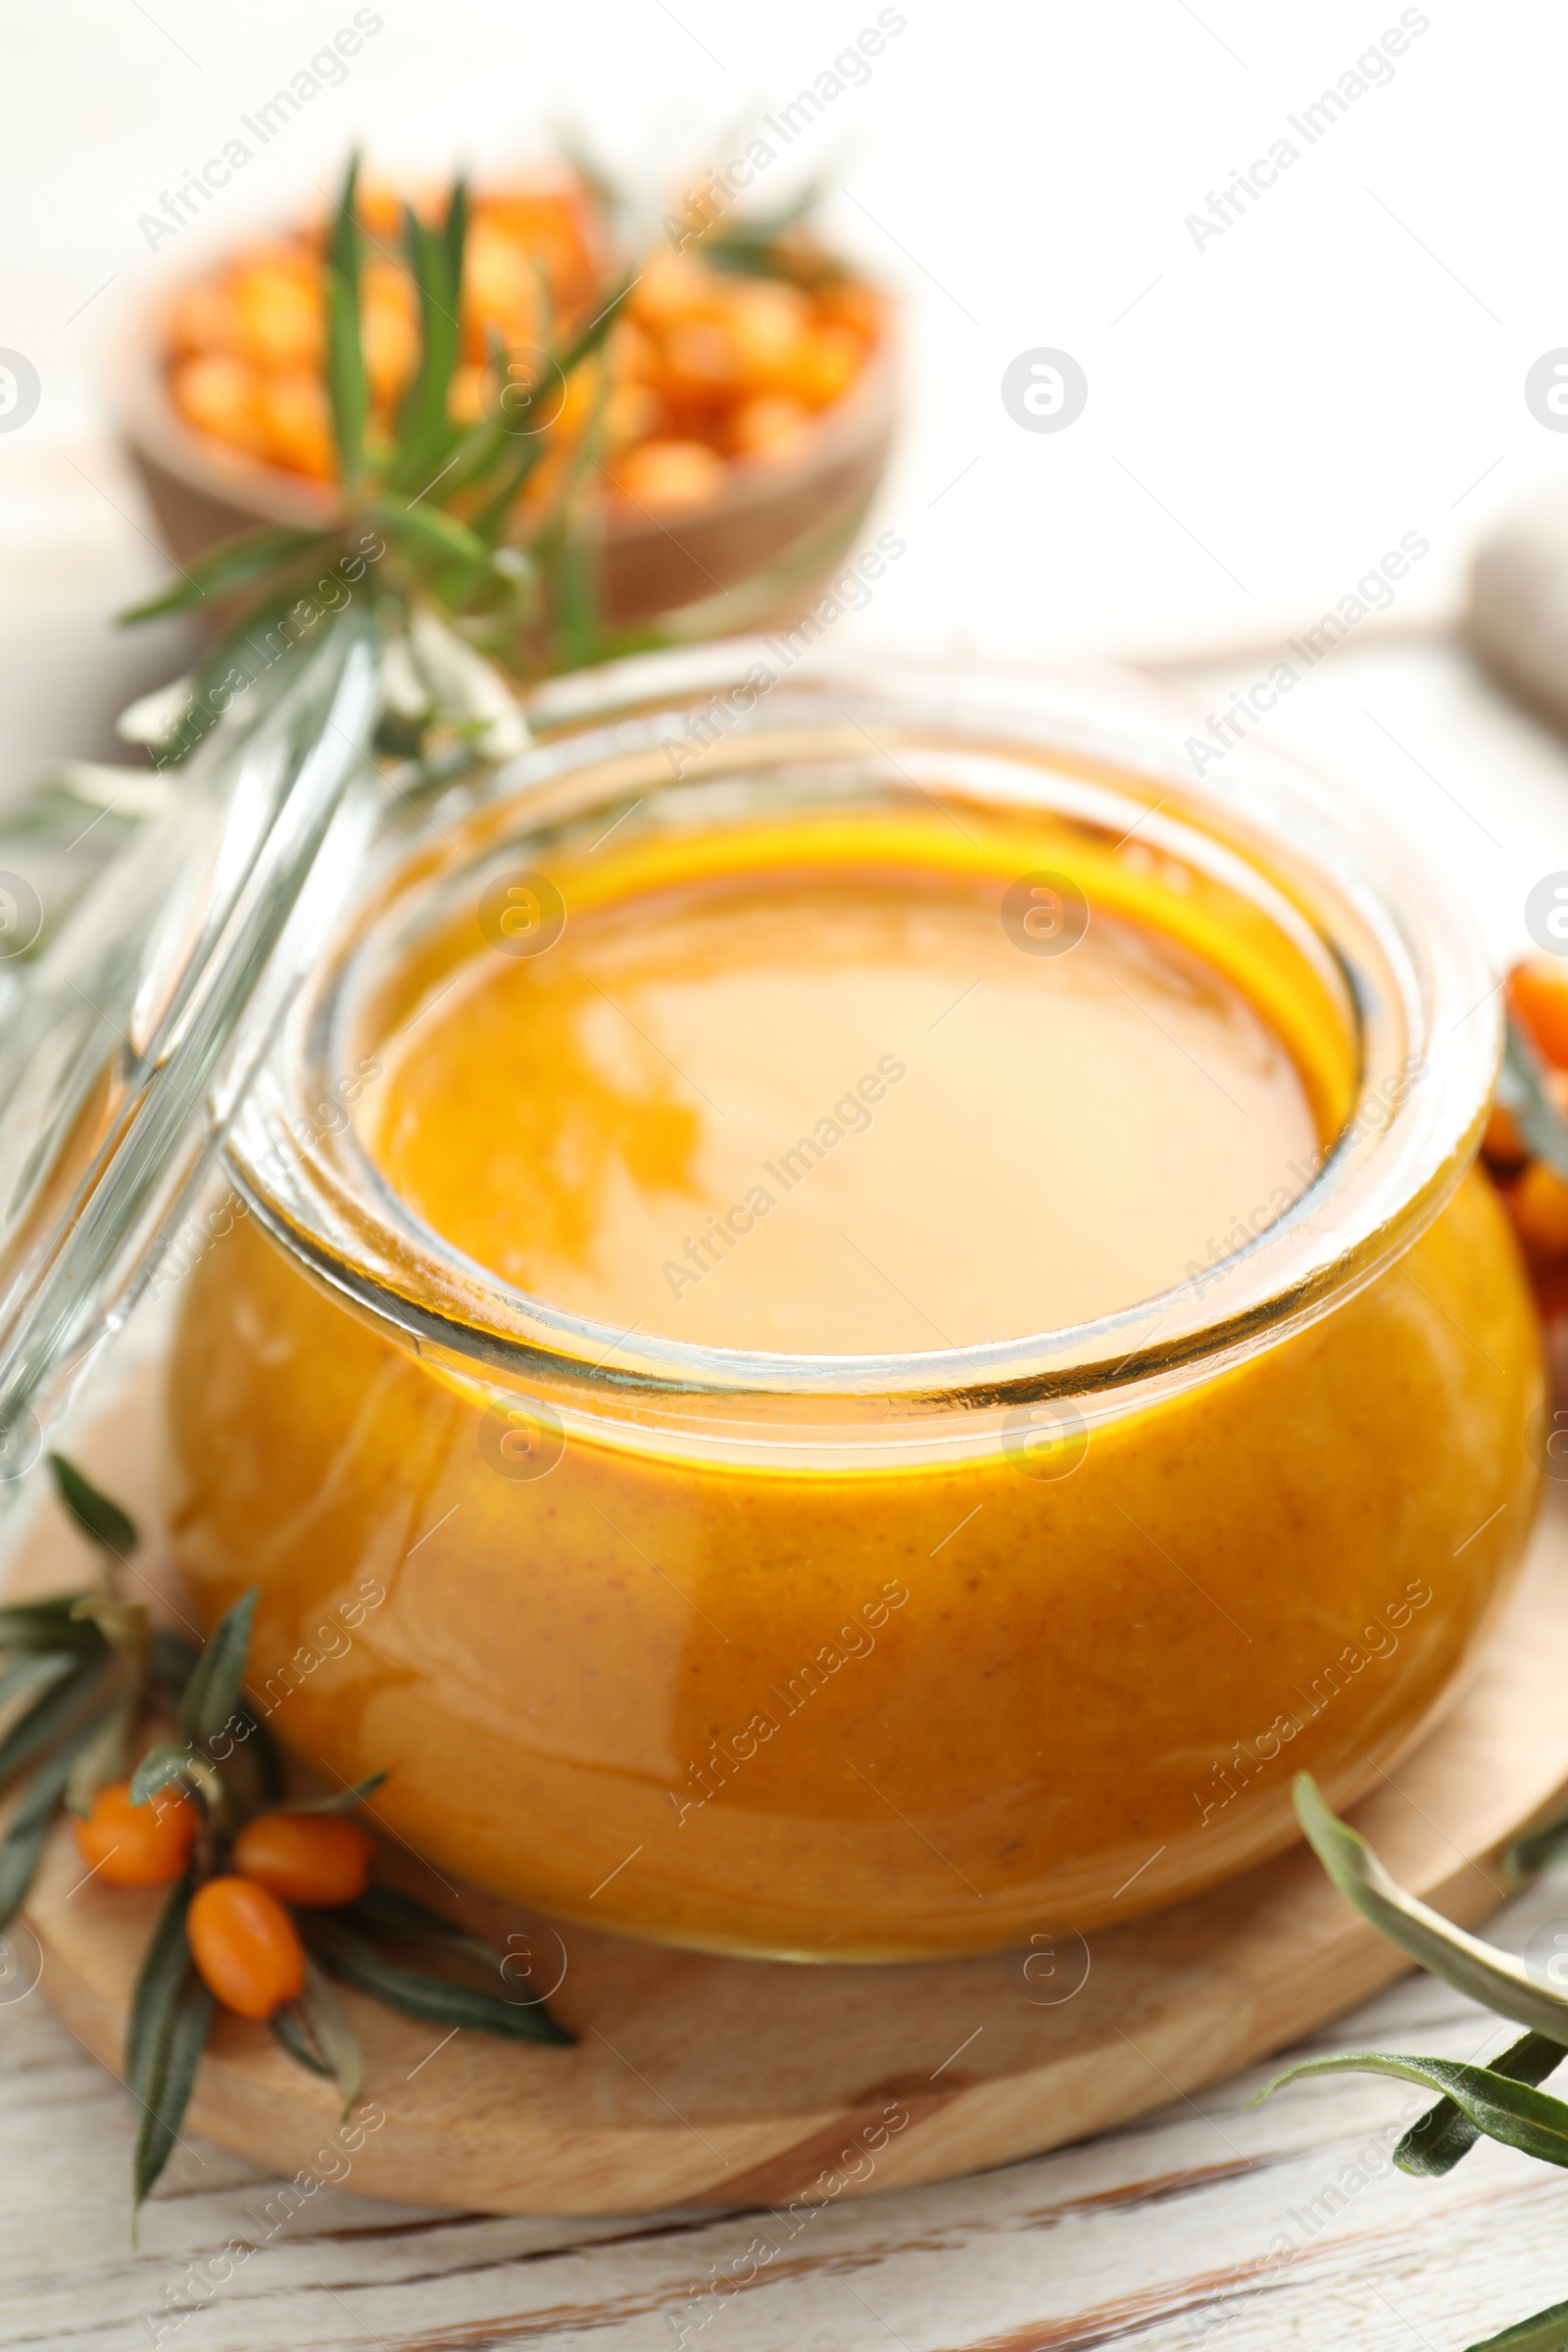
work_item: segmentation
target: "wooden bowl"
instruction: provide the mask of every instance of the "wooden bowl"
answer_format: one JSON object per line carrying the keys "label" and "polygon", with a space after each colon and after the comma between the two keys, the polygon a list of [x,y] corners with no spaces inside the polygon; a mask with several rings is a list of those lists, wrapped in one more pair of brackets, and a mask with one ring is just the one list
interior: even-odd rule
{"label": "wooden bowl", "polygon": [[[804,435],[800,455],[784,463],[735,462],[723,495],[700,508],[657,517],[617,503],[607,511],[603,548],[604,615],[612,626],[634,626],[685,612],[687,634],[728,633],[791,619],[840,563],[884,470],[894,431],[896,365],[887,332],[853,385]],[[165,378],[167,304],[129,315],[114,357],[114,403],[122,441],[147,493],[163,543],[176,563],[186,563],[223,538],[262,521],[327,528],[342,511],[337,489],[248,458],[196,431],[174,408]]]}

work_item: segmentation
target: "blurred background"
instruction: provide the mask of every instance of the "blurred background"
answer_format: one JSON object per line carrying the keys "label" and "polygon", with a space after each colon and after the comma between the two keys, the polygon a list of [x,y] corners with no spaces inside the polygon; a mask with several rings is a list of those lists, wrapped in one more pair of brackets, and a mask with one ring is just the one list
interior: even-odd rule
{"label": "blurred background", "polygon": [[[1563,478],[1568,447],[1525,399],[1528,370],[1568,337],[1557,122],[1568,24],[1540,0],[1471,11],[1335,0],[1308,13],[1239,0],[1128,0],[1113,10],[827,0],[744,12],[707,0],[608,0],[571,12],[456,0],[278,0],[265,13],[173,0],[6,12],[13,99],[0,168],[8,231],[0,264],[0,340],[37,369],[37,411],[0,438],[0,791],[52,756],[111,757],[114,711],[185,662],[177,628],[123,637],[111,613],[166,575],[141,494],[117,448],[106,402],[123,319],[197,260],[330,198],[352,140],[386,173],[500,172],[576,133],[623,176],[647,187],[687,185],[762,136],[778,150],[758,203],[820,179],[829,240],[903,302],[903,426],[871,522],[908,543],[845,635],[1029,660],[1075,649],[1155,665],[1209,710],[1266,672],[1279,642],[1337,607],[1387,549],[1426,542],[1395,593],[1263,723],[1382,800],[1473,899],[1500,956],[1524,944],[1520,907],[1529,884],[1559,863],[1568,768],[1554,739],[1501,704],[1450,642],[1472,550],[1498,517]],[[143,219],[356,20],[360,48],[188,223],[151,249]],[[1068,427],[1028,430],[1003,399],[1008,365],[1043,348],[1077,362],[1088,397]],[[763,123],[825,74],[843,84],[784,145]],[[882,47],[834,74],[835,60],[880,24]]]}

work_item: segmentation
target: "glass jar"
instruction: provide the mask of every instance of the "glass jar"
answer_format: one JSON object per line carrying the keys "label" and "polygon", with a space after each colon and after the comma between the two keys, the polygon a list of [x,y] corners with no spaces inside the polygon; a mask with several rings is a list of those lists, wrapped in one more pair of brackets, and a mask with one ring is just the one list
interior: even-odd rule
{"label": "glass jar", "polygon": [[[1344,1806],[1429,1728],[1496,1610],[1524,1551],[1539,1489],[1524,1433],[1543,1396],[1539,1334],[1505,1220],[1474,1157],[1499,1050],[1496,1003],[1478,946],[1407,858],[1315,778],[1249,747],[1193,781],[1184,710],[1120,677],[857,664],[777,639],[639,660],[546,688],[529,711],[537,742],[478,805],[390,840],[314,973],[228,1141],[235,1214],[185,1283],[168,1396],[174,1553],[209,1617],[257,1585],[252,1690],[286,1745],[332,1776],[388,1775],[376,1811],[436,1867],[564,1917],[686,1945],[802,1959],[885,1960],[980,1951],[1137,1915],[1237,1873],[1292,1839],[1291,1776],[1304,1768]],[[1279,1033],[1316,1056],[1327,1144],[1295,1197],[1258,1202],[1159,1297],[1066,1330],[882,1357],[751,1354],[599,1325],[510,1287],[426,1227],[381,1177],[362,1131],[388,1039],[453,952],[493,954],[499,904],[546,938],[555,871],[615,825],[679,864],[689,845],[780,821],[958,824],[1007,870],[1072,874],[1236,973]]]}

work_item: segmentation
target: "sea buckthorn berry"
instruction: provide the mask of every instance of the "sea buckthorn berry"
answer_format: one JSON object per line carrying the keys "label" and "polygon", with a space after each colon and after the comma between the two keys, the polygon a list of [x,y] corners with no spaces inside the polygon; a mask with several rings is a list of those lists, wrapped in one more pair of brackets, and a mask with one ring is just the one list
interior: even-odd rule
{"label": "sea buckthorn berry", "polygon": [[464,268],[465,306],[483,327],[496,331],[509,346],[531,345],[545,329],[539,314],[539,282],[532,258],[508,236],[481,218],[475,219],[467,237]]}
{"label": "sea buckthorn berry", "polygon": [[337,463],[327,395],[318,377],[302,371],[275,373],[263,381],[258,396],[259,411],[269,437],[269,456],[274,464],[308,476],[324,480],[333,478]]}
{"label": "sea buckthorn berry", "polygon": [[313,258],[302,251],[260,257],[234,273],[230,290],[242,336],[240,348],[259,368],[309,368],[319,364],[323,343],[323,303]]}
{"label": "sea buckthorn berry", "polygon": [[327,1909],[352,1900],[366,1889],[375,1847],[369,1836],[356,1822],[330,1815],[275,1812],[256,1817],[241,1830],[232,1849],[233,1868],[287,1903]]}
{"label": "sea buckthorn berry", "polygon": [[295,1924],[268,1887],[241,1876],[223,1876],[207,1881],[195,1893],[186,1916],[186,1932],[191,1954],[203,1982],[223,2006],[243,2017],[264,2020],[303,1991],[305,1977],[304,1951]]}
{"label": "sea buckthorn berry", "polygon": [[779,282],[741,282],[731,299],[728,323],[739,355],[741,369],[748,384],[760,393],[771,390],[785,377],[812,321],[812,304],[798,288]]}
{"label": "sea buckthorn berry", "polygon": [[730,422],[729,446],[736,455],[770,460],[792,457],[797,453],[811,422],[809,412],[799,402],[784,396],[762,396],[749,402],[736,411]]}
{"label": "sea buckthorn berry", "polygon": [[700,506],[720,493],[726,479],[723,461],[704,443],[684,440],[649,440],[626,451],[616,464],[615,478],[627,498],[648,510],[671,512]]}
{"label": "sea buckthorn berry", "polygon": [[1516,1228],[1528,1249],[1544,1257],[1554,1258],[1568,1253],[1568,1184],[1543,1161],[1536,1161],[1526,1168],[1510,1195],[1509,1203]]}
{"label": "sea buckthorn berry", "polygon": [[821,307],[827,317],[839,323],[852,327],[870,341],[881,332],[881,299],[871,288],[860,281],[846,278],[829,287],[822,299]]}
{"label": "sea buckthorn berry", "polygon": [[244,327],[230,285],[197,282],[177,295],[167,319],[170,348],[176,353],[242,352],[245,338]]}
{"label": "sea buckthorn berry", "polygon": [[730,326],[717,320],[698,319],[671,324],[663,337],[663,383],[677,402],[698,407],[722,406],[745,380],[743,353]]}
{"label": "sea buckthorn berry", "polygon": [[1517,964],[1509,974],[1506,989],[1507,1006],[1547,1063],[1557,1070],[1568,1070],[1568,967],[1553,961],[1531,958]]}
{"label": "sea buckthorn berry", "polygon": [[864,353],[861,339],[847,328],[830,325],[816,329],[800,339],[779,378],[778,389],[802,400],[810,408],[824,408],[842,396],[858,373]]}
{"label": "sea buckthorn berry", "polygon": [[657,436],[666,424],[665,407],[653,387],[640,381],[626,380],[614,386],[610,393],[604,411],[604,427],[607,440],[612,448],[618,449]]}
{"label": "sea buckthorn berry", "polygon": [[611,329],[606,345],[612,374],[622,380],[632,380],[652,385],[659,381],[662,363],[659,345],[630,318],[621,318]]}
{"label": "sea buckthorn berry", "polygon": [[229,446],[259,458],[267,455],[267,432],[258,408],[259,378],[255,369],[242,358],[220,353],[182,360],[170,377],[173,402],[191,425]]}
{"label": "sea buckthorn berry", "polygon": [[180,1876],[201,1824],[198,1809],[190,1799],[171,1788],[159,1791],[144,1805],[131,1804],[127,1780],[102,1786],[95,1794],[89,1813],[74,1822],[74,1837],[81,1859],[106,1883],[119,1886],[157,1886],[169,1883]]}
{"label": "sea buckthorn berry", "polygon": [[[848,391],[885,331],[884,305],[870,287],[819,268],[825,258],[799,239],[790,247],[812,286],[716,269],[697,249],[648,254],[598,359],[583,362],[527,424],[547,445],[515,502],[524,522],[546,512],[571,467],[570,449],[592,416],[602,416],[612,473],[629,502],[658,514],[690,511],[723,496],[730,463],[793,463],[806,425]],[[324,385],[324,227],[253,244],[174,297],[164,327],[169,390],[174,408],[199,434],[307,480],[332,481],[338,469]],[[569,183],[476,193],[469,214],[459,319],[461,364],[447,397],[450,420],[467,425],[492,413],[499,388],[490,382],[490,348],[496,337],[513,353],[572,338],[603,305],[604,228],[586,188]],[[358,205],[371,246],[363,270],[361,330],[370,396],[367,430],[372,455],[388,446],[396,411],[417,365],[421,336],[416,282],[399,257],[401,201],[392,187],[361,185]],[[440,205],[421,199],[416,209],[429,227],[439,224]],[[712,223],[701,213],[689,222],[695,239]]]}
{"label": "sea buckthorn berry", "polygon": [[626,307],[634,318],[646,326],[661,330],[679,320],[712,316],[722,292],[711,272],[690,255],[664,252],[651,255],[629,296]]}

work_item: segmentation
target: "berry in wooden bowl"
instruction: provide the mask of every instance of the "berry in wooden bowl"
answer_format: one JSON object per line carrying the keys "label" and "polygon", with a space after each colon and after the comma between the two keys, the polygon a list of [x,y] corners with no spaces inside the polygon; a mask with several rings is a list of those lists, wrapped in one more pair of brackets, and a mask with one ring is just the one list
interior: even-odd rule
{"label": "berry in wooden bowl", "polygon": [[[695,634],[793,616],[805,593],[838,562],[882,473],[893,428],[893,369],[886,301],[796,226],[740,234],[719,223],[661,245],[642,262],[601,347],[529,414],[546,446],[519,498],[515,528],[524,536],[566,485],[599,549],[602,617],[620,628],[699,606]],[[122,432],[172,554],[182,564],[256,521],[322,527],[338,513],[337,468],[324,372],[324,221],[251,242],[187,276],[162,308],[129,320],[116,370]],[[467,213],[458,359],[448,410],[457,422],[499,414],[557,367],[552,355],[625,285],[600,205],[580,179],[564,177],[474,194]],[[359,200],[371,247],[360,293],[370,406],[368,439],[389,436],[418,366],[421,338],[416,288],[402,255],[401,198],[371,187]]]}

